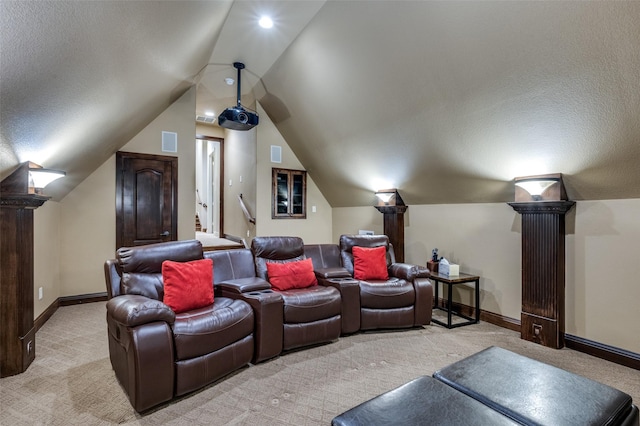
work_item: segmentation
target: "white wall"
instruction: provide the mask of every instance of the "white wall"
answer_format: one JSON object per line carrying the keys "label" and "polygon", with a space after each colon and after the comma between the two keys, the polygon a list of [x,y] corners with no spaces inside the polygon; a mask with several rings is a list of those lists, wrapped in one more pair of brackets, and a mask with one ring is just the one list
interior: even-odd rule
{"label": "white wall", "polygon": [[112,157],[81,183],[60,202],[61,208],[60,220],[61,238],[60,271],[61,277],[60,296],[69,296],[102,292],[106,291],[103,267],[104,261],[115,256],[115,172],[115,156]]}
{"label": "white wall", "polygon": [[[103,266],[105,260],[115,255],[115,153],[102,165],[65,197],[60,203],[60,288],[57,297],[95,293],[106,291]],[[195,89],[191,88],[121,149],[123,151],[162,155],[178,156],[178,239],[187,239],[194,238],[195,220],[195,136],[194,112],[195,108]],[[178,136],[178,153],[164,153],[161,149],[161,131],[177,132]],[[42,247],[48,245],[47,236],[37,232],[34,239],[36,247]],[[40,263],[35,269],[41,268]],[[36,215],[40,214],[36,209]]]}
{"label": "white wall", "polygon": [[[60,203],[53,201],[48,201],[34,211],[34,319],[47,309],[59,297],[60,291],[60,243],[61,239],[60,230]],[[38,292],[40,286],[43,290],[43,299],[39,301]]]}
{"label": "white wall", "polygon": [[[640,199],[623,200],[579,201],[566,218],[566,333],[640,354],[640,323],[637,319],[640,287],[636,282],[640,272]],[[410,263],[425,264],[436,246],[441,254],[461,266],[461,271],[481,275],[481,309],[520,321],[521,297],[521,217],[506,203],[492,204],[426,205],[411,205],[405,215],[405,260]],[[357,233],[358,229],[370,229],[377,233],[382,233],[382,215],[373,207],[333,208],[334,242],[343,233]],[[472,306],[472,292],[457,285],[453,299]]]}
{"label": "white wall", "polygon": [[223,230],[225,234],[248,240],[255,235],[255,226],[246,219],[239,202],[238,197],[241,193],[245,204],[252,217],[256,215],[256,128],[246,131],[226,130],[224,141],[224,178],[223,182],[224,200],[224,217]]}
{"label": "white wall", "polygon": [[[640,199],[580,201],[567,216],[566,263],[566,332],[586,339],[640,353],[640,323],[636,317],[640,292],[637,281],[640,271]],[[486,204],[432,205],[411,205],[405,216],[405,257],[407,262],[424,264],[435,246],[441,254],[460,264],[463,271],[481,275],[481,309],[519,320],[521,299],[521,253],[520,216],[505,203]],[[39,316],[57,297],[105,292],[103,262],[115,254],[115,156],[112,156],[59,203],[49,201],[34,213],[34,240],[35,316]],[[233,180],[231,188],[225,183],[225,231],[228,221],[238,220],[238,231],[261,235],[296,235],[311,243],[337,242],[340,235],[366,229],[382,234],[382,215],[373,207],[331,208],[314,183],[312,173],[308,177],[308,219],[271,220],[271,167],[302,169],[301,165],[259,105],[261,124],[250,132],[225,132],[225,162],[230,171],[224,178]],[[127,151],[160,154],[161,130],[177,131],[179,150],[179,239],[194,238],[195,174],[195,127],[194,122],[195,94],[192,88],[121,149]],[[249,227],[239,209],[236,196],[242,191],[257,219],[257,228]],[[270,162],[270,145],[282,146],[283,163],[274,165]],[[471,291],[456,291],[455,299],[471,305]],[[236,153],[245,154],[237,168],[226,159]],[[45,298],[38,302],[37,290],[42,285]],[[317,213],[311,213],[311,205],[317,205]]]}
{"label": "white wall", "polygon": [[640,300],[640,199],[579,201],[572,212],[576,220],[568,216],[566,247],[566,332],[581,337],[640,353],[640,321],[638,317]]}
{"label": "white wall", "polygon": [[[314,182],[312,173],[307,173],[307,195],[306,204],[307,212],[306,219],[271,219],[272,189],[272,168],[281,168],[299,170],[304,170],[304,168],[259,103],[258,110],[260,117],[260,123],[257,129],[257,187],[256,234],[263,236],[299,236],[307,243],[331,243],[333,221],[331,207]],[[282,163],[271,163],[271,145],[280,146],[282,151]]]}

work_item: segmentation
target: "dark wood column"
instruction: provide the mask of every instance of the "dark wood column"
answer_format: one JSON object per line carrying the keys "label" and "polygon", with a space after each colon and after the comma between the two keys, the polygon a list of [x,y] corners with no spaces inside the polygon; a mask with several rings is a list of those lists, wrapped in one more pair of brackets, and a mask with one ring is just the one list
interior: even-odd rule
{"label": "dark wood column", "polygon": [[404,262],[404,214],[409,206],[375,206],[383,215],[383,233],[388,236],[390,243],[393,245],[396,261],[400,263]]}
{"label": "dark wood column", "polygon": [[42,205],[49,197],[29,192],[27,188],[28,170],[29,164],[25,163],[0,184],[0,252],[2,262],[0,273],[0,377],[6,377],[24,372],[35,358],[34,302],[33,298],[34,290],[34,252],[33,210]]}
{"label": "dark wood column", "polygon": [[[400,263],[404,262],[404,214],[408,208],[396,188],[391,189],[381,190],[375,193],[379,197],[378,204],[374,207],[383,214],[383,233],[388,236],[390,242],[393,246],[396,262]],[[388,196],[386,198],[380,198],[379,194]]]}
{"label": "dark wood column", "polygon": [[521,323],[521,338],[555,348],[562,348],[564,344],[565,318],[565,215],[576,202],[570,201],[534,201],[509,203],[522,217],[522,300]]}

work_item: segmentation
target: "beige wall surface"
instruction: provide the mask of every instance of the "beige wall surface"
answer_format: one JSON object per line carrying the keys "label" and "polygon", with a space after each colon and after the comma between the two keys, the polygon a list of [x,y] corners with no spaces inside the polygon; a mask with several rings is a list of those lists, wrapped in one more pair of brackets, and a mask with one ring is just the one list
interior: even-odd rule
{"label": "beige wall surface", "polygon": [[[61,201],[60,224],[61,245],[60,258],[60,293],[56,297],[105,292],[103,265],[105,260],[114,256],[115,250],[115,154]],[[121,151],[177,156],[179,160],[178,169],[178,239],[189,239],[194,237],[195,174],[195,125],[193,120],[195,105],[195,91],[193,87],[123,147]],[[161,131],[177,132],[178,136],[178,153],[167,153],[161,151]],[[47,243],[44,235],[36,234],[35,239],[36,246]]]}
{"label": "beige wall surface", "polygon": [[566,263],[566,332],[587,339],[640,353],[640,323],[638,316],[640,301],[640,287],[638,280],[640,273],[640,199],[579,201],[567,218]]}
{"label": "beige wall surface", "polygon": [[[424,265],[431,256],[432,248],[438,248],[439,254],[453,263],[458,263],[462,272],[481,276],[481,308],[511,318],[520,319],[521,282],[520,269],[520,244],[519,223],[512,208],[505,204],[422,205],[410,206],[405,214],[405,262]],[[342,208],[334,208],[334,238],[336,243],[342,233],[356,233],[360,230],[372,230],[377,234],[383,233],[383,215],[372,207]],[[473,291],[471,286],[459,285],[454,288],[454,300],[473,306]]]}
{"label": "beige wall surface", "polygon": [[114,257],[115,249],[115,156],[113,156],[80,184],[61,201],[61,213],[60,217],[61,237],[60,271],[61,277],[60,296],[67,296],[96,293],[106,291],[103,269],[104,261]]}
{"label": "beige wall surface", "polygon": [[[36,318],[50,306],[59,297],[60,291],[60,243],[61,239],[60,230],[60,203],[49,201],[34,211],[34,318]],[[43,297],[40,301],[38,291],[41,286],[43,290]]]}
{"label": "beige wall surface", "polygon": [[[195,235],[195,126],[194,118],[195,102],[195,85],[123,147],[122,151],[171,156],[178,157],[178,240],[193,239]],[[162,131],[175,132],[178,136],[178,153],[163,152],[161,141]]]}
{"label": "beige wall surface", "polygon": [[241,193],[250,215],[255,216],[256,206],[256,128],[246,131],[225,130],[224,145],[224,178],[222,183],[224,194],[224,217],[223,230],[225,234],[248,240],[255,234],[255,227],[246,219],[239,202],[238,197]]}
{"label": "beige wall surface", "polygon": [[383,215],[373,207],[374,200],[372,195],[372,206],[362,207],[357,207],[333,208],[332,215],[333,225],[332,242],[337,244],[341,235],[346,234],[358,234],[360,230],[368,231],[372,231],[376,234],[383,234]]}
{"label": "beige wall surface", "polygon": [[[566,332],[593,341],[635,352],[640,354],[640,322],[636,319],[640,298],[640,289],[636,278],[640,272],[640,227],[638,221],[640,214],[640,199],[578,202],[566,218]],[[520,321],[521,297],[521,217],[506,203],[492,204],[424,205],[411,205],[405,215],[405,258],[408,263],[424,264],[434,248],[438,247],[440,255],[460,265],[462,271],[481,276],[481,309]],[[372,207],[333,208],[334,242],[344,233],[357,233],[360,228],[382,233],[382,215]],[[453,299],[472,306],[472,291],[457,285]]]}
{"label": "beige wall surface", "polygon": [[[260,124],[257,128],[258,133],[257,140],[257,193],[256,234],[263,236],[299,236],[307,243],[332,243],[332,211],[331,207],[314,182],[311,173],[307,173],[307,197],[306,204],[307,212],[306,219],[271,219],[272,200],[272,168],[281,168],[299,170],[305,170],[302,165],[260,105],[259,104]],[[280,146],[282,154],[282,163],[271,163],[271,145]],[[312,212],[314,205],[316,211]]]}
{"label": "beige wall surface", "polygon": [[224,129],[214,125],[204,124],[198,122],[196,125],[196,135],[201,135],[205,136],[223,138],[225,137],[225,133]]}
{"label": "beige wall surface", "polygon": [[[640,322],[635,319],[640,293],[637,278],[640,268],[639,250],[640,232],[640,199],[581,201],[567,216],[566,263],[566,332],[586,339],[640,353]],[[436,246],[440,254],[461,265],[462,271],[481,275],[481,308],[514,319],[520,319],[521,288],[521,240],[519,215],[505,203],[488,204],[411,205],[405,215],[405,256],[407,262],[424,264]],[[115,157],[114,155],[59,203],[49,202],[34,212],[35,310],[36,317],[58,297],[104,292],[103,262],[115,254]],[[337,242],[341,234],[369,230],[382,234],[382,215],[373,207],[331,208],[314,183],[311,172],[308,178],[308,219],[271,220],[271,167],[303,169],[300,163],[261,108],[261,125],[249,132],[225,132],[225,166],[230,168],[229,174],[225,173],[225,222],[238,219],[240,233],[249,231],[259,235],[298,235],[309,243]],[[166,155],[160,148],[161,130],[178,132],[179,153],[179,239],[193,238],[195,193],[194,165],[195,157],[193,113],[195,102],[193,89],[188,92],[121,149],[127,151]],[[238,209],[237,192],[247,197],[257,219],[257,228],[250,228]],[[277,165],[270,162],[270,145],[281,145],[283,162]],[[471,290],[460,287],[455,293],[454,299],[471,305]],[[235,153],[245,153],[240,165],[227,164],[226,156]],[[39,302],[36,291],[43,286],[44,298]],[[230,190],[227,179],[233,179]],[[314,204],[318,212],[310,212]]]}

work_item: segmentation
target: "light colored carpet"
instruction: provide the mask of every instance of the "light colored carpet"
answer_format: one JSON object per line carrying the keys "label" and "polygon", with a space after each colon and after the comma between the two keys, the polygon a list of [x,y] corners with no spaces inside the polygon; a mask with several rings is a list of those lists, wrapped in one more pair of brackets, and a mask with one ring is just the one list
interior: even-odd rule
{"label": "light colored carpet", "polygon": [[242,248],[245,246],[242,244],[228,239],[215,237],[213,234],[196,231],[195,235],[195,239],[201,242],[203,248],[208,249],[232,248],[235,247]]}
{"label": "light colored carpet", "polygon": [[164,405],[142,416],[134,412],[114,375],[108,357],[105,302],[100,302],[60,308],[36,335],[36,359],[25,373],[0,380],[0,425],[107,425],[116,424],[139,425],[328,425],[334,416],[362,402],[421,375],[430,375],[436,370],[492,345],[496,345],[610,385],[630,394],[636,402],[640,401],[640,372],[568,349],[554,350],[521,340],[518,333],[485,323],[449,330],[435,325],[404,331],[362,333],[345,337],[333,343],[285,354],[275,359],[245,368],[206,388]]}

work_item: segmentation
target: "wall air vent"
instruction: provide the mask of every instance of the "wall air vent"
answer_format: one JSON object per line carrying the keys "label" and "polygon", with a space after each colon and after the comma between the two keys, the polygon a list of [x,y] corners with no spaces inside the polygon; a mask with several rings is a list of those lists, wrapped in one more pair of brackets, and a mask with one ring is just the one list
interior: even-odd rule
{"label": "wall air vent", "polygon": [[208,123],[212,123],[215,121],[215,117],[210,117],[202,115],[196,115],[196,121],[199,122]]}

